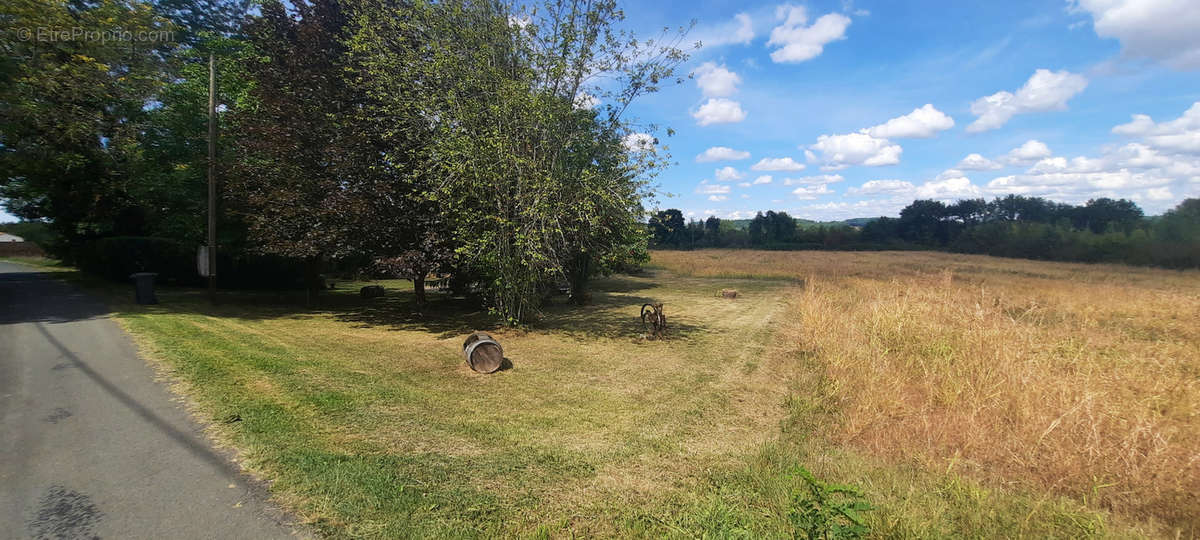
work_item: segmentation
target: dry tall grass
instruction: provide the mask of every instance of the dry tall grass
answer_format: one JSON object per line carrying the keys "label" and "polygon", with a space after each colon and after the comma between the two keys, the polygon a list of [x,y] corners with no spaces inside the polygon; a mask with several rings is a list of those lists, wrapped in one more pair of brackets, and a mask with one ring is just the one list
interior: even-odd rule
{"label": "dry tall grass", "polygon": [[1064,264],[932,253],[892,252],[858,253],[701,251],[654,253],[654,264],[684,275],[792,278],[806,279],[806,288],[794,298],[776,333],[782,351],[817,359],[829,381],[825,390],[840,414],[828,434],[831,439],[898,461],[915,460],[936,469],[962,471],[991,482],[1065,494],[1132,518],[1156,521],[1195,535],[1200,525],[1200,273],[1101,265]]}

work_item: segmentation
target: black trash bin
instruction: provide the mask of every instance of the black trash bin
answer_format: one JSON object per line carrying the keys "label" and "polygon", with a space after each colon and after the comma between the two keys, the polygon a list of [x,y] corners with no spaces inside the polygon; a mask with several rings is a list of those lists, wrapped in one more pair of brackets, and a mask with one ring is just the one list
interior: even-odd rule
{"label": "black trash bin", "polygon": [[130,278],[134,280],[135,284],[135,296],[137,304],[156,304],[158,303],[154,290],[154,283],[157,273],[145,272],[131,274]]}

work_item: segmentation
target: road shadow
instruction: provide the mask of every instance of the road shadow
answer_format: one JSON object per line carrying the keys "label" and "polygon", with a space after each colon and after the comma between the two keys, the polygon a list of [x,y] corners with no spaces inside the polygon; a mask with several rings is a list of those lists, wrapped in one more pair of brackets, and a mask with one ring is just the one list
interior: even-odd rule
{"label": "road shadow", "polygon": [[0,325],[33,322],[54,324],[95,318],[107,315],[110,311],[104,303],[57,279],[53,273],[30,271],[5,271],[0,274]]}
{"label": "road shadow", "polygon": [[[0,272],[0,305],[15,306],[0,314],[0,324],[26,322],[62,322],[109,315],[188,314],[245,320],[298,319],[325,316],[362,328],[423,331],[445,338],[480,330],[499,329],[502,321],[487,310],[481,298],[466,296],[455,296],[445,291],[427,290],[428,304],[418,305],[410,288],[389,287],[382,298],[362,298],[357,291],[364,283],[340,283],[341,287],[310,297],[303,291],[219,291],[216,305],[209,302],[206,289],[160,285],[156,291],[159,301],[156,305],[133,304],[133,288],[130,284],[106,283],[99,287],[89,287],[89,295],[49,272]],[[566,295],[556,295],[547,299],[540,319],[529,324],[530,329],[568,335],[577,338],[638,338],[646,333],[640,318],[641,305],[662,300],[640,293],[657,287],[653,270],[633,275],[616,275],[598,278],[591,283],[589,303],[581,306],[571,303]],[[704,327],[669,319],[671,335],[682,337],[701,331]]]}

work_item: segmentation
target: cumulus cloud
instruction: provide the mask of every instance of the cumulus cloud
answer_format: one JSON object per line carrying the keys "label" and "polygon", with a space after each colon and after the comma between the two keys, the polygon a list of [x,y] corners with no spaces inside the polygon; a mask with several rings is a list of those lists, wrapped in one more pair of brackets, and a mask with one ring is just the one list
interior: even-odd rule
{"label": "cumulus cloud", "polygon": [[598,98],[586,92],[580,92],[576,97],[573,105],[577,109],[592,109],[599,105],[600,101]]}
{"label": "cumulus cloud", "polygon": [[864,133],[852,133],[843,135],[820,135],[816,143],[808,147],[812,151],[819,152],[823,170],[840,170],[852,165],[879,166],[899,164],[902,148],[885,139],[874,137]]}
{"label": "cumulus cloud", "polygon": [[1187,70],[1200,69],[1200,34],[1196,30],[1200,25],[1200,3],[1190,0],[1076,0],[1073,7],[1092,16],[1094,30],[1099,37],[1118,39],[1121,43],[1123,56],[1156,59],[1176,69]]}
{"label": "cumulus cloud", "polygon": [[824,220],[845,219],[859,217],[871,217],[889,215],[897,215],[901,209],[912,202],[912,198],[896,197],[891,198],[863,200],[855,202],[833,202],[810,204],[803,207],[803,214],[807,217]]}
{"label": "cumulus cloud", "polygon": [[771,184],[773,180],[773,177],[769,175],[762,175],[754,179],[753,184],[756,185]]}
{"label": "cumulus cloud", "polygon": [[938,132],[952,128],[955,124],[953,119],[930,104],[926,104],[922,107],[914,109],[911,113],[891,119],[883,124],[862,130],[862,132],[877,138],[929,138],[935,136]]}
{"label": "cumulus cloud", "polygon": [[743,121],[746,116],[739,103],[735,101],[723,98],[710,98],[696,111],[692,115],[697,121],[698,125],[703,126],[715,124],[737,123]]}
{"label": "cumulus cloud", "polygon": [[905,194],[914,192],[915,186],[910,182],[892,179],[870,180],[855,188],[848,188],[846,191],[848,195],[869,195],[892,194]]}
{"label": "cumulus cloud", "polygon": [[752,166],[750,170],[761,171],[797,171],[802,170],[807,166],[797,162],[790,157],[785,157],[781,158],[764,158]]}
{"label": "cumulus cloud", "polygon": [[731,187],[727,185],[715,184],[708,183],[708,180],[702,180],[695,190],[696,194],[727,194],[731,192]]}
{"label": "cumulus cloud", "polygon": [[709,148],[702,153],[696,156],[696,162],[700,163],[722,161],[735,161],[749,158],[751,154],[747,151],[737,150],[727,147],[719,146]]}
{"label": "cumulus cloud", "polygon": [[818,184],[811,186],[805,186],[799,187],[792,191],[793,195],[802,200],[812,200],[821,196],[834,193],[832,190],[828,189],[827,185],[823,184]]}
{"label": "cumulus cloud", "polygon": [[732,166],[727,166],[715,170],[714,173],[716,181],[734,181],[744,178],[744,174],[740,172]]}
{"label": "cumulus cloud", "polygon": [[652,135],[645,133],[631,133],[624,136],[622,141],[627,150],[631,152],[645,152],[655,150],[655,146],[658,142]]}
{"label": "cumulus cloud", "polygon": [[1027,141],[1020,146],[1011,150],[1005,157],[1005,160],[1014,164],[1025,164],[1032,163],[1038,160],[1050,157],[1052,153],[1046,144],[1040,141],[1031,139]]}
{"label": "cumulus cloud", "polygon": [[1004,167],[1001,164],[984,157],[976,152],[968,155],[956,165],[957,169],[978,171],[983,170],[995,170]]}
{"label": "cumulus cloud", "polygon": [[1055,72],[1045,69],[1037,69],[1033,75],[1015,94],[1005,91],[998,92],[978,99],[971,104],[971,112],[979,117],[967,127],[967,132],[979,132],[999,128],[1009,121],[1014,115],[1065,109],[1067,101],[1084,90],[1089,82],[1084,76],[1063,70]]}
{"label": "cumulus cloud", "polygon": [[710,195],[707,199],[710,201],[716,202],[720,202],[728,199],[728,196],[724,195]]}
{"label": "cumulus cloud", "polygon": [[816,176],[811,176],[795,178],[785,178],[783,182],[786,185],[805,185],[824,184],[835,183],[843,181],[845,179],[840,175],[814,175]]}
{"label": "cumulus cloud", "polygon": [[1134,114],[1130,123],[1115,126],[1111,131],[1116,134],[1141,137],[1150,146],[1163,151],[1175,153],[1200,154],[1200,102],[1195,102],[1179,117],[1173,120],[1159,123],[1154,122],[1150,116],[1142,114]]}
{"label": "cumulus cloud", "polygon": [[737,85],[741,83],[741,77],[724,66],[710,61],[700,65],[693,73],[697,84],[705,97],[729,97],[738,91]]}
{"label": "cumulus cloud", "polygon": [[775,17],[783,23],[773,29],[767,46],[778,46],[770,55],[775,63],[796,62],[803,62],[819,56],[823,51],[824,46],[831,42],[844,39],[846,30],[851,22],[850,18],[838,13],[831,13],[821,16],[809,26],[807,12],[804,6],[783,5],[777,8]]}
{"label": "cumulus cloud", "polygon": [[916,187],[916,198],[947,200],[978,197],[983,194],[983,190],[976,186],[966,177],[959,174],[948,174],[944,173],[936,179],[928,181]]}
{"label": "cumulus cloud", "polygon": [[729,21],[715,26],[699,28],[693,35],[705,48],[733,44],[749,44],[755,36],[752,18],[747,13],[738,13]]}

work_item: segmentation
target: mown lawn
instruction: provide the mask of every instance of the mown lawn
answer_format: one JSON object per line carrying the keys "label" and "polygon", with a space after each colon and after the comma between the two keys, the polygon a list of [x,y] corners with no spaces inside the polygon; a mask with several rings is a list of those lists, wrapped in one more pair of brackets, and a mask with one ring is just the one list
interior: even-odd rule
{"label": "mown lawn", "polygon": [[[1081,280],[1063,267],[1093,268],[1109,287],[1176,295],[1176,316],[1193,315],[1199,275],[920,253],[834,254],[714,251],[657,254],[645,275],[601,278],[591,307],[575,308],[557,299],[542,321],[524,330],[505,330],[467,302],[435,295],[433,304],[417,312],[404,282],[388,282],[386,299],[359,300],[356,283],[342,283],[311,310],[298,294],[226,293],[214,308],[198,290],[163,290],[160,306],[131,306],[126,287],[109,287],[115,311],[151,360],[169,374],[219,441],[237,448],[246,469],[272,482],[273,497],[330,537],[501,536],[792,537],[794,509],[808,495],[796,468],[805,467],[820,479],[857,486],[875,508],[864,515],[874,537],[1117,537],[1195,534],[1194,522],[1108,496],[1092,496],[1076,486],[1085,463],[1059,470],[980,450],[1041,421],[1042,415],[1007,415],[1018,402],[986,399],[967,364],[997,342],[970,337],[987,317],[1018,314],[1026,297],[1004,297],[979,319],[944,310],[994,287],[1025,287],[1023,271],[1064,287]],[[502,343],[512,367],[489,376],[472,373],[461,357],[461,340],[473,330],[488,330]],[[1150,337],[1165,335],[1185,363],[1197,367],[1196,335],[1154,322],[1162,313],[1150,309],[1138,329]],[[664,301],[673,332],[666,341],[642,340],[638,308],[650,300]],[[1166,398],[1195,424],[1194,370]],[[973,428],[970,444],[937,438],[921,422]],[[1088,451],[1051,430],[1047,434],[1062,456]],[[1173,423],[1172,444],[1192,442],[1195,431]],[[1140,361],[1135,344],[1108,352]],[[1058,330],[1059,319],[1045,315],[1033,326]],[[715,297],[722,287],[741,291],[736,301]],[[972,410],[973,425],[946,411]],[[987,387],[1004,395],[1021,395],[1021,388]],[[1055,363],[1054,348],[1038,357],[1043,366]],[[1116,403],[1133,408],[1145,403],[1133,398]],[[1071,377],[1051,368],[1059,383]],[[1003,334],[1036,340],[1039,334]],[[1078,430],[1072,419],[1056,424]]]}

